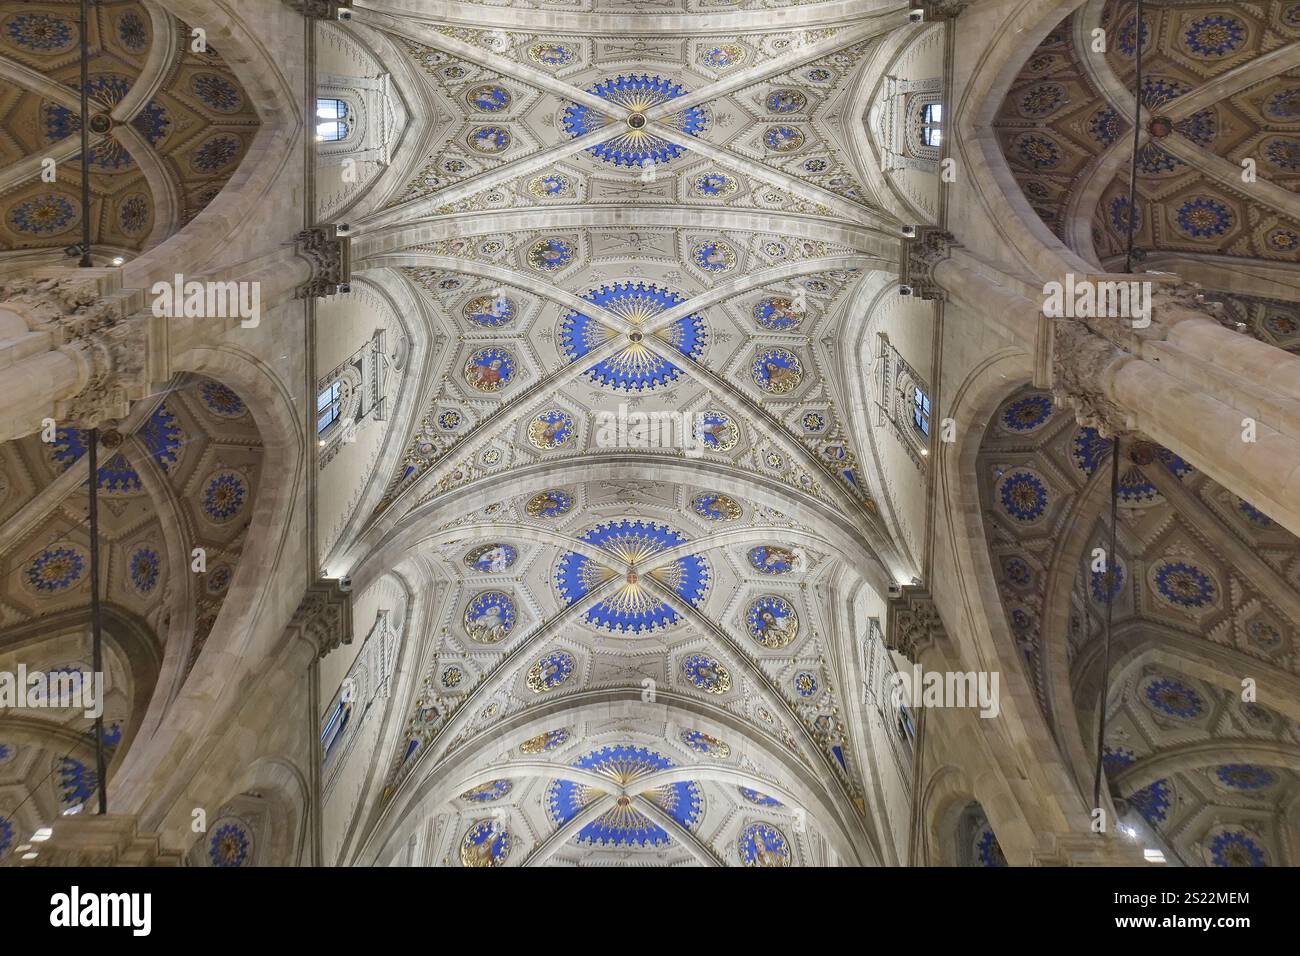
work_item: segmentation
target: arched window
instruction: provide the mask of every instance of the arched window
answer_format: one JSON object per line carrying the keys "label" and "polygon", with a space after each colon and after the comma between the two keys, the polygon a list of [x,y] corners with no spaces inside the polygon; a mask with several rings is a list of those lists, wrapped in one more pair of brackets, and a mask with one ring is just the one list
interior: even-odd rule
{"label": "arched window", "polygon": [[922,142],[926,145],[938,148],[942,141],[942,130],[943,108],[942,103],[930,103],[925,105],[922,111]]}
{"label": "arched window", "polygon": [[928,438],[930,434],[930,422],[931,404],[929,396],[920,386],[913,384],[913,423],[915,428]]}
{"label": "arched window", "polygon": [[327,142],[337,142],[346,138],[350,131],[350,113],[347,103],[341,99],[329,98],[318,98],[316,112],[318,121],[316,130],[318,141]]}
{"label": "arched window", "polygon": [[341,416],[343,396],[343,387],[341,381],[335,380],[321,391],[318,396],[317,410],[318,416],[318,435],[323,435]]}

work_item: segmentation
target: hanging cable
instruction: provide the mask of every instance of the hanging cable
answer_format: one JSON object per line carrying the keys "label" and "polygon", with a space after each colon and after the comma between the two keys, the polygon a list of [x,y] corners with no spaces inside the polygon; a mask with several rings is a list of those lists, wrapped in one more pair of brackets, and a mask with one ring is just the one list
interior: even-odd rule
{"label": "hanging cable", "polygon": [[1142,113],[1141,93],[1142,89],[1143,5],[1143,0],[1137,0],[1135,18],[1135,44],[1136,50],[1135,61],[1136,67],[1134,92],[1133,141],[1130,169],[1128,199],[1128,222],[1125,273],[1133,273],[1134,244],[1137,218],[1136,203],[1136,187],[1139,144],[1142,127],[1141,119]]}
{"label": "hanging cable", "polygon": [[94,265],[91,255],[91,212],[89,134],[89,0],[80,0],[80,40],[81,128],[80,132],[81,146],[80,162],[81,176],[82,231],[81,256],[78,267],[88,268]]}
{"label": "hanging cable", "polygon": [[1104,625],[1104,644],[1102,677],[1098,708],[1098,724],[1093,798],[1093,808],[1100,808],[1107,704],[1109,684],[1113,603],[1118,594],[1118,565],[1116,560],[1117,512],[1119,492],[1119,478],[1120,438],[1117,434],[1113,440],[1110,497],[1110,523],[1108,549],[1106,553],[1101,585],[1106,605]]}
{"label": "hanging cable", "polygon": [[[90,576],[93,655],[92,668],[92,681],[103,672],[102,619],[99,591],[98,465],[97,456],[99,440],[99,428],[90,428],[88,435],[89,493]],[[104,734],[103,706],[101,701],[95,723],[96,768],[98,784],[99,815],[107,815],[107,785]],[[99,680],[98,685],[102,688],[104,683]]]}

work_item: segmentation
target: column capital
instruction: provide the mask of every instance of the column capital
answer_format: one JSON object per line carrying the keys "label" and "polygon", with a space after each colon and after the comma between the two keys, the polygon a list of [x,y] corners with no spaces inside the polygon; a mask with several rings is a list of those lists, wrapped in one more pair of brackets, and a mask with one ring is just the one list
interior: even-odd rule
{"label": "column capital", "polygon": [[946,633],[943,623],[930,592],[924,588],[905,584],[896,596],[891,596],[888,602],[884,640],[886,648],[901,654],[912,663],[919,663],[923,653],[945,639]]}
{"label": "column capital", "polygon": [[351,586],[338,579],[322,579],[309,586],[289,625],[289,629],[315,648],[317,659],[322,659],[339,646],[352,643],[353,634]]}
{"label": "column capital", "polygon": [[912,289],[912,294],[923,300],[946,299],[946,293],[933,276],[935,266],[951,257],[953,247],[959,245],[951,233],[936,227],[918,226],[916,237],[903,240],[901,260],[901,282]]}
{"label": "column capital", "polygon": [[970,4],[971,0],[920,0],[919,6],[924,12],[926,21],[938,21],[956,19]]}
{"label": "column capital", "polygon": [[325,20],[332,20],[339,19],[339,10],[350,10],[352,0],[283,0],[287,5],[308,19]]}
{"label": "column capital", "polygon": [[44,333],[52,351],[61,352],[76,364],[77,381],[68,392],[52,397],[48,414],[62,423],[85,429],[127,416],[131,402],[148,394],[148,325],[145,317],[132,317],[122,297],[106,297],[98,280],[76,276],[17,277],[0,281],[0,307],[21,316],[30,332]]}
{"label": "column capital", "polygon": [[1129,351],[1081,321],[1060,318],[1051,320],[1053,331],[1051,361],[1053,393],[1058,402],[1073,409],[1079,424],[1095,428],[1107,438],[1130,430],[1127,412],[1110,397],[1105,386],[1105,379],[1115,367],[1133,357]]}
{"label": "column capital", "polygon": [[335,224],[324,224],[297,233],[294,237],[295,252],[311,265],[311,276],[296,292],[296,298],[320,298],[347,291],[351,276],[351,260],[350,237],[340,236]]}

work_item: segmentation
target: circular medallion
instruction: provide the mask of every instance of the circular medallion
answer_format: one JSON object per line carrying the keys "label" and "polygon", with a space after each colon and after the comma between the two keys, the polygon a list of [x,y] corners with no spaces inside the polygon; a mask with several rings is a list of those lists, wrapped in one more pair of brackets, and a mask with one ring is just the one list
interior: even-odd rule
{"label": "circular medallion", "polygon": [[573,262],[576,254],[575,247],[568,241],[559,237],[549,237],[538,240],[530,248],[526,257],[530,266],[541,271],[554,272],[564,269]]}
{"label": "circular medallion", "polygon": [[504,152],[509,146],[511,142],[511,133],[501,126],[489,125],[476,127],[469,133],[467,141],[470,148],[476,152],[488,155],[494,155]]}
{"label": "circular medallion", "polygon": [[746,60],[747,54],[745,48],[737,44],[722,44],[701,49],[698,56],[700,64],[713,70],[726,69],[738,65]]}
{"label": "circular medallion", "polygon": [[507,779],[497,779],[474,787],[460,794],[460,799],[481,803],[496,801],[508,795],[512,790],[513,786],[511,781]]}
{"label": "circular medallion", "polygon": [[1205,705],[1199,694],[1189,686],[1172,678],[1157,677],[1149,680],[1145,688],[1144,695],[1145,701],[1150,708],[1162,714],[1183,719],[1192,719],[1204,713]]}
{"label": "circular medallion", "polygon": [[576,51],[568,45],[551,42],[533,43],[527,50],[528,57],[535,62],[545,66],[558,67],[567,66],[577,61],[578,55]]}
{"label": "circular medallion", "polygon": [[715,170],[696,177],[692,180],[692,191],[696,196],[711,198],[719,198],[731,195],[738,190],[738,183],[734,178]]}
{"label": "circular medallion", "polygon": [[569,513],[574,505],[574,500],[570,494],[560,490],[549,490],[537,494],[528,501],[525,510],[530,517],[556,518]]}
{"label": "circular medallion", "polygon": [[157,552],[149,548],[139,548],[131,557],[129,563],[129,574],[132,585],[142,594],[147,594],[153,590],[157,583],[160,571],[160,560]]}
{"label": "circular medallion", "polygon": [[751,549],[748,553],[748,560],[751,567],[763,574],[774,575],[788,573],[796,569],[799,557],[795,551],[789,548],[773,545],[760,545]]}
{"label": "circular medallion", "polygon": [[509,324],[516,315],[516,303],[510,298],[500,293],[493,295],[485,295],[476,297],[464,305],[462,312],[467,320],[482,327],[497,328]]}
{"label": "circular medallion", "polygon": [[539,199],[560,199],[572,196],[575,192],[572,181],[568,176],[558,173],[553,173],[531,179],[528,187],[531,194]]}
{"label": "circular medallion", "polygon": [[714,273],[727,272],[734,268],[737,262],[737,256],[730,244],[719,239],[699,243],[692,249],[691,258],[695,265],[704,271]]}
{"label": "circular medallion", "polygon": [[534,663],[528,672],[526,680],[528,688],[535,693],[541,693],[558,687],[570,677],[575,667],[575,661],[569,654],[562,652],[552,652]]}
{"label": "circular medallion", "polygon": [[202,508],[205,515],[213,522],[224,523],[238,515],[247,502],[249,495],[248,483],[243,475],[229,468],[212,474],[206,484],[202,496]]}
{"label": "circular medallion", "polygon": [[465,555],[464,560],[467,566],[481,573],[499,573],[509,569],[515,562],[517,558],[517,550],[513,545],[498,543],[493,543],[476,547]]}
{"label": "circular medallion", "polygon": [[727,451],[734,447],[739,439],[739,427],[725,414],[715,410],[708,410],[696,416],[695,435],[696,442],[702,444],[711,451]]}
{"label": "circular medallion", "polygon": [[498,825],[492,820],[483,820],[472,825],[466,833],[461,843],[460,856],[462,864],[467,867],[499,867],[504,865],[511,848],[511,836],[508,829]]}
{"label": "circular medallion", "polygon": [[495,392],[505,387],[513,379],[516,369],[514,355],[506,349],[497,347],[488,347],[475,352],[466,363],[464,370],[465,379],[470,386],[482,392]]}
{"label": "circular medallion", "polygon": [[717,660],[702,654],[692,654],[682,661],[682,671],[686,679],[697,688],[711,694],[722,695],[731,689],[731,676],[725,667]]}
{"label": "circular medallion", "polygon": [[802,697],[813,697],[817,692],[819,685],[814,674],[807,672],[801,672],[795,676],[794,681],[795,691]]}
{"label": "circular medallion", "polygon": [[799,618],[792,605],[783,598],[773,595],[769,595],[759,598],[750,605],[746,615],[746,626],[750,636],[760,644],[770,649],[778,649],[788,646],[796,639],[799,629]]}
{"label": "circular medallion", "polygon": [[1204,239],[1221,236],[1233,228],[1235,221],[1234,213],[1227,205],[1211,197],[1199,196],[1186,201],[1176,211],[1175,222],[1180,231],[1191,237]]}
{"label": "circular medallion", "polygon": [[761,822],[752,824],[743,831],[738,841],[739,852],[742,863],[747,867],[788,867],[791,863],[791,854],[788,842],[783,832],[770,823]]}
{"label": "circular medallion", "polygon": [[571,736],[567,729],[560,728],[538,735],[523,742],[520,746],[521,753],[528,755],[535,755],[554,750],[566,743]]}
{"label": "circular medallion", "polygon": [[1018,521],[1034,521],[1042,516],[1048,504],[1047,488],[1038,476],[1026,470],[1018,470],[1004,477],[1000,483],[999,498],[1006,513]]}
{"label": "circular medallion", "polygon": [[250,828],[241,820],[231,817],[226,817],[217,821],[208,842],[208,858],[213,867],[232,868],[244,866],[252,856],[253,838]]}
{"label": "circular medallion", "polygon": [[728,521],[740,518],[743,512],[740,505],[731,497],[721,493],[703,493],[695,497],[692,501],[692,508],[696,513],[710,521]]}
{"label": "circular medallion", "polygon": [[1017,400],[1007,406],[1001,418],[1002,425],[1007,429],[1020,432],[1031,431],[1046,422],[1053,410],[1052,399],[1046,395],[1031,395]]}
{"label": "circular medallion", "polygon": [[763,142],[767,149],[779,153],[785,153],[795,151],[803,145],[805,137],[802,131],[792,126],[781,125],[771,127],[763,134]]}
{"label": "circular medallion", "polygon": [[1156,564],[1152,573],[1152,580],[1157,594],[1166,602],[1180,608],[1189,609],[1201,609],[1211,606],[1216,602],[1218,589],[1210,575],[1194,564],[1183,560],[1165,560]]}
{"label": "circular medallion", "polygon": [[796,310],[791,298],[780,296],[770,296],[762,299],[753,307],[752,314],[755,321],[760,327],[771,331],[782,332],[798,329],[806,310]]}
{"label": "circular medallion", "polygon": [[572,439],[575,433],[575,426],[572,418],[559,409],[551,409],[537,416],[529,425],[528,436],[531,443],[537,448],[543,450],[551,450],[561,447]]}
{"label": "circular medallion", "polygon": [[1230,55],[1241,47],[1247,32],[1245,22],[1234,16],[1214,15],[1200,18],[1193,22],[1183,33],[1183,44],[1187,51],[1198,58],[1215,59]]}
{"label": "circular medallion", "polygon": [[501,112],[509,108],[512,101],[511,93],[500,85],[483,85],[471,89],[467,95],[467,101],[474,110],[491,113]]}
{"label": "circular medallion", "polygon": [[758,353],[753,362],[751,369],[751,376],[755,384],[762,390],[771,394],[785,394],[797,388],[802,379],[802,367],[799,358],[792,352],[783,348],[769,348]]}
{"label": "circular medallion", "polygon": [[798,113],[804,111],[807,106],[807,98],[801,91],[790,89],[778,89],[773,91],[765,98],[765,105],[769,112],[781,114]]}
{"label": "circular medallion", "polygon": [[1267,768],[1248,764],[1219,765],[1214,772],[1219,783],[1231,789],[1247,791],[1256,791],[1268,788],[1277,782],[1277,776]]}
{"label": "circular medallion", "polygon": [[477,643],[492,644],[501,643],[513,629],[516,619],[516,608],[510,596],[501,591],[492,590],[479,593],[468,604],[464,613],[463,622],[467,635]]}
{"label": "circular medallion", "polygon": [[28,565],[25,576],[28,584],[38,592],[52,593],[66,590],[76,585],[80,581],[88,566],[87,559],[80,548],[72,546],[58,546],[45,549]]}
{"label": "circular medallion", "polygon": [[685,745],[695,752],[717,759],[727,759],[731,754],[731,748],[727,743],[713,736],[697,730],[686,730],[681,733],[680,738]]}

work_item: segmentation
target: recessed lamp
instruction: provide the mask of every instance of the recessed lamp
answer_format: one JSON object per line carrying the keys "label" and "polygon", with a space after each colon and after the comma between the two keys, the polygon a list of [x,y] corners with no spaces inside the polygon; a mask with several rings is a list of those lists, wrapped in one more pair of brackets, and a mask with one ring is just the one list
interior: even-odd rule
{"label": "recessed lamp", "polygon": [[111,261],[112,266],[122,266],[125,262],[125,258],[121,256],[116,256]]}
{"label": "recessed lamp", "polygon": [[31,842],[41,842],[48,841],[52,836],[52,829],[49,827],[42,827],[35,831],[31,839]]}
{"label": "recessed lamp", "polygon": [[36,852],[31,852],[23,855],[20,859],[27,860],[32,860],[36,859],[40,855]]}

